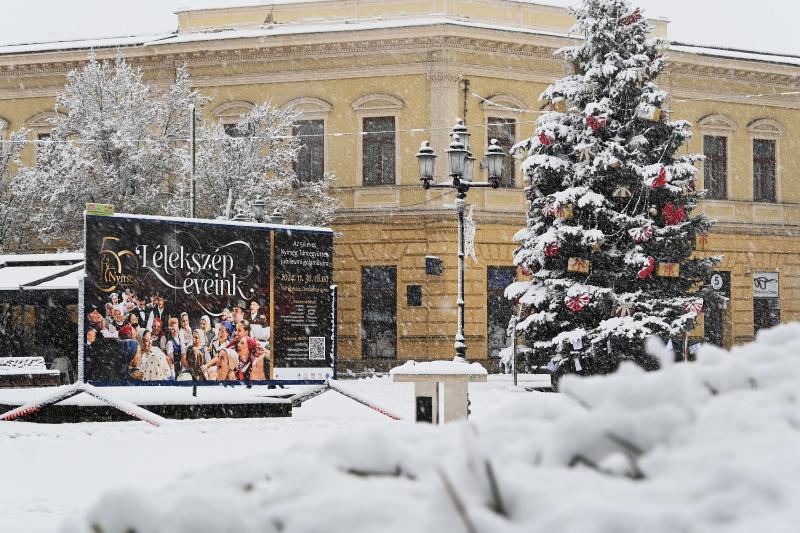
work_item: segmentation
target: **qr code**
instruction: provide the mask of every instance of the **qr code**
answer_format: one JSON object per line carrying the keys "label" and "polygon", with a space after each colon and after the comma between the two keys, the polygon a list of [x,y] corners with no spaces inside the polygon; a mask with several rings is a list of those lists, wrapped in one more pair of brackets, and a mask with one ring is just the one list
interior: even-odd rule
{"label": "qr code", "polygon": [[309,360],[325,360],[325,337],[309,337]]}

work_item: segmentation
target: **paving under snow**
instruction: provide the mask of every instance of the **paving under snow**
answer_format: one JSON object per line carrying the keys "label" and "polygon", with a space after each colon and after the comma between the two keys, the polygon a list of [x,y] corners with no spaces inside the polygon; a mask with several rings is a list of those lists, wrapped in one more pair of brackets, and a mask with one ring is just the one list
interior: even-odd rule
{"label": "paving under snow", "polygon": [[[800,517],[800,323],[762,332],[757,343],[726,352],[712,347],[701,350],[698,364],[672,365],[649,375],[630,366],[610,377],[562,380],[563,394],[532,393],[513,387],[505,377],[490,376],[489,382],[472,384],[472,422],[439,427],[392,421],[331,391],[310,401],[290,419],[183,421],[155,429],[140,423],[45,426],[14,422],[0,423],[0,455],[3,459],[0,489],[0,520],[3,531],[124,532],[134,528],[137,533],[214,531],[249,532],[384,532],[435,531],[601,533],[640,532],[796,532]],[[412,416],[412,385],[382,378],[347,382],[346,387],[405,417]]]}

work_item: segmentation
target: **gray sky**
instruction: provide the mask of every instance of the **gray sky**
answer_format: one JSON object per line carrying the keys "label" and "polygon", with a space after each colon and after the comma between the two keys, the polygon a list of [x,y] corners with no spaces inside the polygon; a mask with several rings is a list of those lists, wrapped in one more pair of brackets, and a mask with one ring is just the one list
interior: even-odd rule
{"label": "gray sky", "polygon": [[[177,8],[237,5],[259,2],[243,0],[6,0],[3,4],[4,12],[0,20],[0,44],[43,42],[164,33],[173,32],[177,26],[177,19],[173,13]],[[800,0],[763,0],[755,2],[751,0],[637,0],[648,17],[665,17],[671,20],[669,32],[671,40],[691,43],[795,54],[800,55],[800,39],[795,25],[800,18]],[[541,0],[541,3],[563,6],[573,5],[576,0]]]}

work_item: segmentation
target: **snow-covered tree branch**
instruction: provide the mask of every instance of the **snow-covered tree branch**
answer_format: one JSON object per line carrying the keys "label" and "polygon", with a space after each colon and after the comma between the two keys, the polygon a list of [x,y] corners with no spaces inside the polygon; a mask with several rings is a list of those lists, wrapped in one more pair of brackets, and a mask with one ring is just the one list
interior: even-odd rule
{"label": "snow-covered tree branch", "polygon": [[[301,113],[292,107],[276,107],[267,102],[252,108],[227,134],[223,125],[219,123],[206,124],[199,128],[196,162],[196,203],[198,216],[213,218],[224,215],[230,198],[232,207],[231,214],[250,211],[253,200],[265,200],[269,214],[278,209],[288,223],[308,225],[329,225],[339,202],[327,192],[335,176],[327,174],[320,180],[300,181],[293,168],[302,140],[292,135],[292,128]],[[191,162],[187,159],[177,195],[173,199],[175,210],[188,210],[190,184],[187,178]]]}
{"label": "snow-covered tree branch", "polygon": [[[20,198],[15,193],[10,180],[11,165],[20,165],[19,157],[28,132],[22,128],[11,135],[8,142],[4,143],[0,146],[0,251],[5,251],[17,247],[20,234],[21,223]],[[5,138],[6,128],[5,123],[0,123],[0,138]]]}
{"label": "snow-covered tree branch", "polygon": [[57,97],[55,109],[60,115],[55,121],[49,141],[38,145],[35,166],[22,168],[14,182],[16,191],[36,202],[29,218],[29,228],[38,234],[42,241],[78,247],[82,240],[82,213],[86,202],[112,203],[120,211],[143,214],[168,214],[169,182],[182,169],[185,156],[190,104],[202,105],[205,99],[192,89],[187,70],[179,67],[174,83],[167,91],[161,91],[145,80],[141,68],[133,68],[119,52],[114,61],[100,62],[91,54],[85,67],[69,73],[64,91]]}
{"label": "snow-covered tree branch", "polygon": [[666,94],[654,82],[665,67],[664,43],[651,37],[647,20],[625,0],[583,0],[573,12],[578,21],[574,31],[584,37],[583,43],[560,51],[573,74],[556,81],[540,96],[550,108],[541,115],[533,137],[516,147],[528,155],[522,166],[527,175],[528,225],[515,236],[520,245],[514,259],[529,279],[512,284],[505,293],[520,302],[524,313],[517,329],[526,331],[527,347],[539,364],[548,361],[579,373],[612,371],[627,357],[650,369],[657,364],[644,350],[645,339],[652,335],[682,339],[693,327],[704,306],[719,305],[719,297],[705,285],[717,260],[694,255],[695,241],[712,227],[706,216],[693,214],[702,192],[696,190],[696,162],[703,156],[678,154],[678,149],[691,138],[690,123],[670,120]]}

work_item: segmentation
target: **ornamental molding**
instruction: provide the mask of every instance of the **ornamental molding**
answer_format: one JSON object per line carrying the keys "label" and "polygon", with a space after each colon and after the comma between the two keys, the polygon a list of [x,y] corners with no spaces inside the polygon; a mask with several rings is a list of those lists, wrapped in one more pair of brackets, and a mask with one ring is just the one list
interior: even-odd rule
{"label": "ornamental molding", "polygon": [[527,109],[527,105],[520,99],[512,95],[504,94],[500,94],[488,97],[481,101],[481,105],[487,112],[492,111],[521,112]]}
{"label": "ornamental molding", "polygon": [[748,124],[748,130],[751,136],[756,137],[776,138],[782,136],[786,129],[778,122],[772,119],[763,118],[761,119],[757,119]]}
{"label": "ornamental molding", "polygon": [[773,107],[789,109],[800,109],[800,100],[777,95],[773,96],[765,95],[755,96],[749,95],[744,90],[738,93],[726,92],[714,92],[711,88],[699,89],[690,89],[677,86],[673,83],[671,86],[663,85],[668,91],[670,100],[679,100],[683,98],[690,101],[721,102],[739,104],[743,104],[749,106],[756,106]]}
{"label": "ornamental molding", "polygon": [[250,112],[255,106],[252,102],[240,100],[234,100],[232,101],[225,102],[215,107],[211,112],[212,116],[222,123],[236,123],[240,120],[242,116]]}
{"label": "ornamental molding", "polygon": [[[273,62],[280,59],[335,57],[348,57],[356,55],[377,54],[390,50],[396,52],[411,51],[426,51],[432,53],[440,49],[445,49],[540,58],[556,61],[553,57],[554,47],[516,41],[503,41],[453,35],[430,34],[431,28],[426,26],[425,32],[398,38],[379,38],[360,41],[316,42],[288,45],[277,42],[273,45],[260,41],[258,46],[246,45],[240,41],[234,43],[226,41],[197,43],[160,44],[144,47],[130,47],[125,49],[126,57],[131,64],[147,70],[181,66],[214,66],[223,63],[234,64],[252,62]],[[78,51],[74,50],[0,56],[0,77],[63,75],[86,64],[88,49]],[[95,51],[100,60],[112,59],[115,50],[104,49]],[[217,49],[188,49],[176,52],[174,48],[201,47],[214,45],[221,47]],[[67,61],[65,56],[71,56]]]}
{"label": "ornamental molding", "polygon": [[428,72],[426,76],[429,82],[436,84],[451,84],[460,82],[462,79],[462,75],[446,72],[437,71],[435,72]]}
{"label": "ornamental molding", "polygon": [[733,120],[722,114],[711,114],[698,119],[697,124],[701,131],[708,133],[731,134],[738,126]]}
{"label": "ornamental molding", "polygon": [[722,79],[739,82],[745,82],[789,88],[797,88],[800,84],[800,67],[760,63],[752,61],[745,63],[753,67],[748,69],[742,68],[735,68],[729,64],[743,65],[743,62],[732,59],[728,59],[711,64],[705,63],[696,63],[691,61],[691,56],[684,56],[671,61],[667,60],[667,68],[664,73],[673,76],[686,76],[691,78],[704,80],[711,79],[717,80]]}
{"label": "ornamental molding", "polygon": [[333,108],[332,104],[322,99],[311,97],[300,97],[292,100],[283,105],[286,107],[293,107],[300,111],[303,116],[316,115],[326,115],[330,113]]}
{"label": "ornamental molding", "polygon": [[51,131],[56,121],[62,118],[65,118],[66,115],[52,111],[43,111],[45,112],[40,112],[28,118],[25,122],[23,127],[37,131],[42,130]]}
{"label": "ornamental molding", "polygon": [[351,105],[355,111],[369,111],[398,110],[404,108],[404,102],[400,99],[394,96],[386,94],[368,94],[353,101]]}

